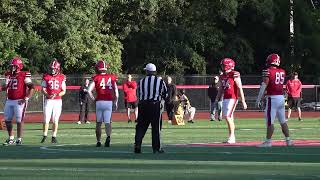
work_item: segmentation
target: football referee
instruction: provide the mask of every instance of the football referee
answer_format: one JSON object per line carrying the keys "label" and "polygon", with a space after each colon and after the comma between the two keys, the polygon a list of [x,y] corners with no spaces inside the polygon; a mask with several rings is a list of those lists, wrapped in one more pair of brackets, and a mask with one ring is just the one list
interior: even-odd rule
{"label": "football referee", "polygon": [[160,77],[156,76],[156,67],[153,63],[148,63],[144,69],[147,75],[139,81],[138,86],[138,90],[139,100],[138,109],[139,109],[136,128],[134,152],[137,153],[141,153],[141,148],[142,140],[151,122],[152,132],[152,143],[153,153],[165,153],[161,147],[160,138],[161,127],[162,123],[161,108],[161,100],[167,97],[167,88],[164,81]]}

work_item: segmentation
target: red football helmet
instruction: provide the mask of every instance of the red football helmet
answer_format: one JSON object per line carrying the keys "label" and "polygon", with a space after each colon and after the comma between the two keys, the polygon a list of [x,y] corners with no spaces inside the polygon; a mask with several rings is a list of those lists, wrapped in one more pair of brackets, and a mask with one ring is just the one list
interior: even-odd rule
{"label": "red football helmet", "polygon": [[98,62],[97,60],[95,67],[97,71],[106,71],[108,67],[108,64],[103,60],[99,60]]}
{"label": "red football helmet", "polygon": [[221,66],[223,71],[225,72],[229,72],[233,70],[234,70],[235,66],[235,62],[230,58],[226,58],[222,59],[220,64]]}
{"label": "red football helmet", "polygon": [[15,57],[11,60],[10,64],[11,70],[11,72],[17,72],[21,71],[23,67],[23,63],[21,59],[19,57]]}
{"label": "red football helmet", "polygon": [[49,67],[50,65],[51,74],[54,75],[58,75],[56,74],[60,73],[60,63],[55,59],[50,63]]}
{"label": "red football helmet", "polygon": [[272,65],[276,66],[280,66],[280,56],[277,54],[273,53],[269,55],[266,60],[266,65],[268,66]]}

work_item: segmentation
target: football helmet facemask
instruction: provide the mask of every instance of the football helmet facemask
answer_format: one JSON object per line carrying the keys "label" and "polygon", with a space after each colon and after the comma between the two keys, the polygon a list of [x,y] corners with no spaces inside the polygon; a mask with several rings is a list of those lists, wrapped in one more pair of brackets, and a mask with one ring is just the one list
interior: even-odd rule
{"label": "football helmet facemask", "polygon": [[60,73],[60,63],[55,59],[50,63],[49,68],[50,68],[50,72],[52,75],[56,75]]}
{"label": "football helmet facemask", "polygon": [[234,70],[235,66],[235,64],[234,60],[233,60],[230,58],[226,58],[222,59],[220,64],[221,66],[222,71],[225,72],[229,72],[233,70]]}
{"label": "football helmet facemask", "polygon": [[15,57],[11,60],[10,65],[10,70],[12,73],[16,73],[22,70],[23,66],[23,63],[21,59],[17,57]]}

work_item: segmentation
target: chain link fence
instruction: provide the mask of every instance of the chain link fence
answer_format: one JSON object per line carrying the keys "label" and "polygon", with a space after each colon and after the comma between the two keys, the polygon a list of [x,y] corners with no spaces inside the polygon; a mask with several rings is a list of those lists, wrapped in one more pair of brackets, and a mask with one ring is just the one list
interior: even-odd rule
{"label": "chain link fence", "polygon": [[[182,85],[193,85],[192,88],[184,88],[187,96],[189,97],[191,103],[197,110],[204,111],[208,111],[210,107],[209,98],[208,99],[207,89],[204,85],[209,85],[212,83],[213,75],[209,76],[172,76],[173,82],[179,87],[185,87]],[[78,99],[79,91],[77,86],[84,84],[86,78],[90,78],[90,75],[83,75],[79,76],[72,75],[67,76],[67,80],[66,84],[69,87],[66,94],[63,98],[63,112],[79,112],[79,103]],[[304,87],[302,93],[303,97],[302,106],[303,110],[320,111],[320,99],[319,95],[320,91],[320,85],[312,85]],[[255,101],[258,94],[259,88],[257,85],[260,84],[261,82],[261,76],[241,76],[244,85],[256,85],[256,86],[245,86],[244,91],[246,99],[248,106],[248,110],[254,111],[259,109],[255,109]],[[34,95],[29,101],[27,112],[42,112],[43,106],[43,102],[44,98],[41,91],[35,91]],[[122,112],[125,111],[122,88],[119,91],[119,106],[118,111]],[[1,91],[0,96],[0,113],[3,113],[4,106],[6,98],[6,93]],[[42,76],[33,76],[33,81],[36,86],[40,86]],[[121,86],[126,79],[126,75],[122,75],[118,79],[117,84]],[[144,77],[143,75],[132,75],[134,80],[138,81],[140,79]],[[95,111],[95,103],[91,102],[90,111]],[[238,106],[237,110],[241,110],[241,103],[238,103],[239,108]],[[4,78],[1,78],[0,81],[4,83]],[[303,84],[307,83],[302,80]]]}

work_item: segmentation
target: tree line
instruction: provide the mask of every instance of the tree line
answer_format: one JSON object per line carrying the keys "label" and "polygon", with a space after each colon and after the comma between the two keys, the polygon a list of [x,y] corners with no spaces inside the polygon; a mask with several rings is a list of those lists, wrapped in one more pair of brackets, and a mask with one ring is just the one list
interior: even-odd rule
{"label": "tree line", "polygon": [[302,74],[320,76],[320,10],[311,5],[309,1],[294,1],[295,38],[294,43],[295,57],[290,57],[289,26],[289,0],[142,0],[2,0],[0,6],[0,71],[4,72],[10,59],[17,55],[23,58],[27,68],[34,73],[41,73],[46,70],[50,61],[55,58],[61,61],[64,73],[71,74],[94,73],[93,66],[97,59],[104,58],[110,65],[110,70],[115,73],[142,73],[144,65],[150,61],[157,65],[160,74],[210,74],[218,72],[220,60],[224,57],[232,57],[237,63],[237,68],[241,73],[250,74],[260,74],[267,55],[273,52],[277,53],[281,56],[283,67],[288,71],[298,71]]}

